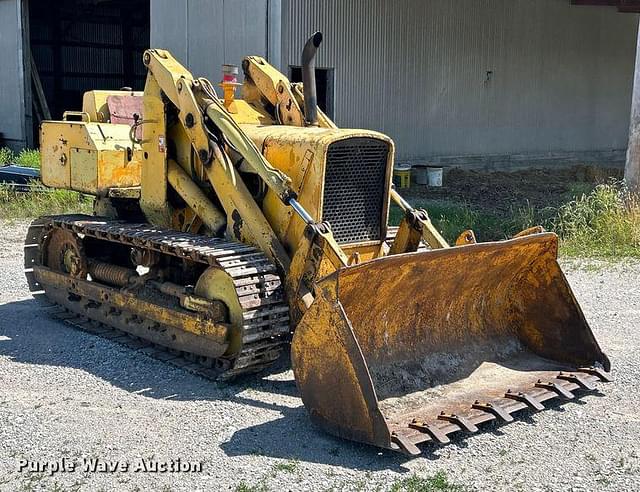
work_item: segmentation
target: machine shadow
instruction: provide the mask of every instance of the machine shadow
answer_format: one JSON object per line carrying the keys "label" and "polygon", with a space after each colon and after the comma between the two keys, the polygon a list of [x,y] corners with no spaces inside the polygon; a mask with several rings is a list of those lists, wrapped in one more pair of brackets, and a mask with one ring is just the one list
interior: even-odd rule
{"label": "machine shadow", "polygon": [[[113,342],[71,327],[48,316],[45,309],[32,298],[0,305],[0,356],[7,357],[16,363],[68,367],[84,371],[128,392],[152,399],[226,401],[280,412],[282,416],[265,423],[248,427],[235,432],[229,441],[221,445],[222,450],[231,457],[253,454],[342,466],[364,470],[396,470],[402,472],[401,465],[409,459],[401,454],[334,438],[312,425],[298,395],[292,373],[287,373],[287,353],[283,357],[283,362],[258,376],[246,377],[232,384],[213,382]],[[286,404],[273,402],[273,394],[280,395]]]}
{"label": "machine shadow", "polygon": [[[88,372],[128,392],[156,399],[189,400],[229,400],[248,389],[293,397],[298,395],[293,377],[285,375],[273,378],[275,374],[287,372],[287,355],[282,356],[282,361],[268,371],[256,376],[242,378],[232,384],[210,381],[140,352],[90,333],[84,332],[48,316],[46,309],[33,298],[0,305],[0,356],[6,356],[18,363],[70,367]],[[262,407],[261,401],[255,400],[254,405]]]}
{"label": "machine shadow", "polygon": [[[219,446],[229,456],[259,455],[368,470],[394,470],[401,473],[409,470],[404,465],[413,459],[400,453],[340,439],[327,434],[312,424],[298,394],[292,373],[288,372],[288,354],[284,355],[281,362],[269,371],[228,384],[209,381],[129,348],[71,327],[48,316],[45,309],[33,298],[0,305],[0,355],[19,363],[75,368],[94,375],[125,391],[149,398],[190,401],[199,400],[222,400],[259,408],[280,412],[282,417],[236,431],[227,442]],[[421,459],[439,460],[443,446],[427,444],[421,446]],[[449,446],[464,448],[469,447],[469,435],[456,434]],[[522,412],[517,420],[530,425],[537,425],[534,413]],[[483,431],[500,435],[502,426],[494,423],[484,426]],[[565,402],[559,401],[547,406],[553,411],[564,411]],[[281,395],[280,403],[273,402],[272,395]],[[582,405],[581,398],[571,401]]]}
{"label": "machine shadow", "polygon": [[[482,426],[479,433],[473,434],[456,433],[450,436],[451,442],[445,446],[434,443],[426,443],[419,446],[422,453],[417,457],[412,457],[393,451],[341,439],[324,433],[310,422],[307,414],[303,407],[284,409],[282,418],[236,431],[228,442],[221,444],[221,449],[229,456],[242,456],[253,454],[285,459],[293,459],[339,466],[346,466],[372,470],[393,470],[400,473],[409,472],[408,463],[418,457],[430,461],[447,460],[447,448],[467,449],[471,445],[474,437],[479,437],[483,434],[504,435],[503,429],[514,424],[493,422],[487,423]],[[535,411],[522,410],[515,421],[526,425],[539,426]],[[547,408],[552,411],[564,412],[566,406],[573,403],[579,405],[586,404],[581,400],[577,400],[548,402]],[[604,396],[600,393],[591,393],[590,396]]]}

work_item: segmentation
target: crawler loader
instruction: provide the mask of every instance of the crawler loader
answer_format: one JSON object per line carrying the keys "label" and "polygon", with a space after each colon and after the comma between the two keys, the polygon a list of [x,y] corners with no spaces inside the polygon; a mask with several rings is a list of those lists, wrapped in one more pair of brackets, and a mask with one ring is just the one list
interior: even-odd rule
{"label": "crawler loader", "polygon": [[[25,272],[31,291],[53,307],[46,308],[81,327],[167,359],[173,359],[207,377],[224,380],[266,369],[291,345],[291,361],[299,392],[312,420],[328,432],[349,439],[416,455],[422,442],[447,443],[454,433],[475,433],[486,421],[509,422],[522,410],[540,411],[548,401],[596,390],[596,382],[609,380],[610,363],[600,348],[557,262],[557,236],[537,228],[500,242],[477,243],[471,230],[463,232],[455,245],[449,245],[432,224],[426,211],[413,208],[393,187],[394,143],[389,137],[373,131],[341,129],[317,107],[314,58],[323,36],[317,32],[306,43],[302,57],[303,83],[292,83],[261,57],[251,55],[242,61],[243,83],[236,83],[232,68],[219,86],[194,76],[166,51],[151,48],[142,57],[148,73],[144,92],[97,90],[85,93],[81,111],[65,113],[62,121],[45,121],[41,127],[42,180],[46,186],[94,195],[94,215],[43,216],[29,227],[25,248]],[[387,226],[391,202],[404,210],[398,229]]]}

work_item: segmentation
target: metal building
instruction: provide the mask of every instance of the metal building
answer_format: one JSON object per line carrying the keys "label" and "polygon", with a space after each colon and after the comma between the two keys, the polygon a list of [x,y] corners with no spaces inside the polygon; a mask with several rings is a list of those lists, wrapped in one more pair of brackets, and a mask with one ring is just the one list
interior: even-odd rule
{"label": "metal building", "polygon": [[[129,85],[139,89],[143,85],[140,52],[147,45],[169,49],[195,73],[219,81],[222,63],[239,63],[245,54],[261,54],[294,80],[299,80],[300,53],[305,39],[316,29],[326,34],[318,59],[319,102],[340,126],[378,129],[395,138],[400,159],[509,167],[577,161],[622,162],[627,145],[638,19],[629,3],[593,0],[203,0],[62,0],[51,8],[41,0],[0,0],[0,43],[8,70],[0,71],[0,138],[14,147],[33,144],[39,108],[28,54],[32,54],[53,117],[60,117],[61,108],[78,109],[81,90]],[[622,8],[593,6],[620,3]]]}
{"label": "metal building", "polygon": [[616,9],[576,6],[565,0],[365,0],[338,0],[330,1],[301,0],[289,2],[283,29],[284,65],[296,64],[306,35],[316,29],[324,31],[326,42],[319,54],[318,64],[335,70],[335,117],[341,126],[367,126],[392,135],[402,158],[417,158],[465,155],[492,156],[494,161],[517,163],[519,154],[534,154],[538,157],[623,158],[627,142],[638,19],[633,15],[619,13]]}
{"label": "metal building", "polygon": [[3,53],[2,68],[0,72],[0,146],[5,145],[12,147],[24,147],[27,143],[26,136],[27,118],[25,106],[26,89],[24,67],[23,12],[21,3],[13,0],[0,0],[0,52]]}

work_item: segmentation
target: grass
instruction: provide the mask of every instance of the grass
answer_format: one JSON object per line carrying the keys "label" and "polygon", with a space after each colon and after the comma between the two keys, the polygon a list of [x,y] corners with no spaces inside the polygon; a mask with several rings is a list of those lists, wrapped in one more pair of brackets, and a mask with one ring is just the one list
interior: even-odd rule
{"label": "grass", "polygon": [[[539,223],[542,214],[530,206],[519,208],[511,211],[510,216],[503,216],[489,210],[472,209],[468,204],[460,204],[443,201],[426,201],[414,200],[412,204],[417,208],[423,208],[427,210],[432,221],[436,227],[450,244],[454,244],[459,235],[467,229],[473,229],[479,241],[503,240],[523,230]],[[393,206],[390,215],[390,223],[398,225],[402,217],[399,207]],[[547,218],[541,222],[548,222]]]}
{"label": "grass", "polygon": [[[611,182],[593,187],[580,182],[571,191],[572,198],[560,207],[536,208],[528,204],[512,210],[507,214],[500,214],[493,211],[472,209],[469,205],[442,201],[414,201],[413,206],[427,209],[434,225],[452,245],[461,232],[473,228],[479,241],[501,240],[511,237],[518,232],[535,225],[543,225],[547,230],[555,232],[560,236],[561,253],[566,256],[603,258],[640,257],[640,198],[629,193],[621,182]],[[402,216],[400,209],[393,206],[390,215],[390,223],[398,225]]]}
{"label": "grass", "polygon": [[297,461],[287,461],[289,462],[279,463],[275,464],[273,468],[274,472],[278,472],[294,473],[298,470],[299,466],[299,462]]}
{"label": "grass", "polygon": [[40,169],[40,153],[38,150],[28,149],[24,149],[17,154],[15,154],[11,149],[4,147],[6,148],[0,148],[0,166],[10,164],[15,164],[21,166]]}
{"label": "grass", "polygon": [[396,481],[392,486],[390,490],[392,492],[461,492],[468,490],[461,485],[451,483],[444,472],[438,472],[437,474],[431,477],[423,478],[416,475]]}
{"label": "grass", "polygon": [[554,230],[561,236],[563,252],[568,256],[613,258],[620,257],[640,257],[640,197],[632,195],[622,184],[611,183],[598,186],[589,194],[585,194],[561,207],[554,223]]}
{"label": "grass", "polygon": [[269,488],[266,482],[268,478],[275,478],[280,472],[289,474],[293,474],[299,471],[300,463],[296,460],[292,460],[290,461],[276,463],[272,468],[271,472],[262,477],[258,482],[252,484],[243,480],[235,487],[235,492],[268,492]]}
{"label": "grass", "polygon": [[[72,213],[92,213],[92,198],[70,190],[49,189],[36,181],[29,192],[16,192],[6,184],[0,183],[0,219],[25,219],[46,215]],[[0,166],[12,163],[27,167],[40,169],[40,152],[36,150],[25,149],[17,154],[7,148],[0,148]]]}
{"label": "grass", "polygon": [[0,148],[0,166],[2,166],[8,164],[13,163],[14,156],[13,152],[9,149],[5,147],[6,148]]}
{"label": "grass", "polygon": [[269,489],[265,483],[261,482],[253,485],[249,484],[248,485],[245,481],[241,481],[239,485],[235,487],[235,492],[268,492]]}
{"label": "grass", "polygon": [[49,215],[71,213],[92,213],[92,202],[91,198],[76,192],[67,190],[49,189],[37,183],[29,192],[16,192],[5,184],[0,184],[0,219],[25,219],[38,217],[44,215]]}

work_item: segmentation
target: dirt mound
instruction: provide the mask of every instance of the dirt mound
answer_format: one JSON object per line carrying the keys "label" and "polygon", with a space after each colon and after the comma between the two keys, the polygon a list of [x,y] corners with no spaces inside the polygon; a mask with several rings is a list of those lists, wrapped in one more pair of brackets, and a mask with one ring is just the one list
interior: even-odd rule
{"label": "dirt mound", "polygon": [[421,185],[414,185],[408,190],[403,190],[403,195],[415,199],[438,200],[463,203],[474,209],[492,210],[497,212],[508,213],[515,208],[528,204],[536,208],[557,207],[581,192],[587,192],[596,185],[613,179],[621,179],[624,171],[620,168],[616,168],[582,165],[577,165],[572,167],[555,169],[543,168],[520,170],[511,172],[505,171],[495,171],[491,172],[458,168],[446,169],[442,188],[431,188]]}

